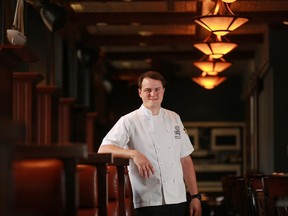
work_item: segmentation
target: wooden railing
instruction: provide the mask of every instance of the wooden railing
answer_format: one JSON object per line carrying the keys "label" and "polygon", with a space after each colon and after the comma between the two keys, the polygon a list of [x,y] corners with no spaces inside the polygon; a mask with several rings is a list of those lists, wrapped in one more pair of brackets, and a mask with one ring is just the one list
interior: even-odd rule
{"label": "wooden railing", "polygon": [[88,158],[84,159],[79,162],[81,164],[87,164],[92,165],[97,167],[98,193],[98,198],[99,215],[107,215],[108,211],[107,206],[108,208],[108,196],[107,191],[108,187],[107,180],[107,167],[108,165],[112,166],[116,166],[117,170],[118,180],[118,186],[117,184],[118,192],[118,199],[117,197],[118,205],[118,215],[120,216],[125,215],[125,183],[124,179],[125,171],[125,167],[129,165],[129,159],[113,158],[111,154],[95,154],[93,153],[88,155]]}

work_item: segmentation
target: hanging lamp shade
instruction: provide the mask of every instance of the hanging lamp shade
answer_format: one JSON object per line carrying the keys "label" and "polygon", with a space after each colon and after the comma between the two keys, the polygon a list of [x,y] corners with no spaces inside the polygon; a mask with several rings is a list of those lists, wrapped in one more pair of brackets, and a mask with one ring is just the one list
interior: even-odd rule
{"label": "hanging lamp shade", "polygon": [[209,15],[205,16],[199,17],[195,19],[195,22],[202,26],[202,27],[215,34],[221,36],[223,36],[233,31],[248,21],[248,19],[246,18],[241,17],[233,15]]}
{"label": "hanging lamp shade", "polygon": [[44,23],[48,29],[52,32],[58,31],[59,30],[64,27],[67,21],[67,13],[65,9],[59,5],[57,4],[51,3],[47,3],[42,6],[40,10],[41,17]]}
{"label": "hanging lamp shade", "polygon": [[248,18],[242,17],[239,16],[234,14],[231,10],[228,3],[225,2],[221,0],[217,0],[217,2],[212,13],[209,14],[204,16],[200,16],[195,18],[194,21],[201,26],[214,34],[218,35],[219,36],[223,36],[233,31],[241,26],[248,21]]}
{"label": "hanging lamp shade", "polygon": [[202,71],[209,75],[216,75],[221,72],[222,72],[228,68],[232,65],[231,63],[226,61],[222,58],[218,59],[213,59],[213,58],[209,56],[205,56],[205,57],[199,60],[200,61],[193,62],[193,65],[198,68]]}
{"label": "hanging lamp shade", "polygon": [[222,0],[223,2],[228,3],[232,3],[236,1],[237,0]]}
{"label": "hanging lamp shade", "polygon": [[210,34],[203,42],[195,43],[193,46],[205,54],[210,56],[215,59],[223,57],[223,56],[231,51],[237,47],[238,45],[235,43],[229,42],[226,38],[226,41],[223,41],[221,37],[213,34]]}
{"label": "hanging lamp shade", "polygon": [[194,77],[191,79],[199,85],[209,90],[214,88],[216,87],[226,80],[226,77],[223,77],[206,75],[202,76],[202,75],[198,77]]}

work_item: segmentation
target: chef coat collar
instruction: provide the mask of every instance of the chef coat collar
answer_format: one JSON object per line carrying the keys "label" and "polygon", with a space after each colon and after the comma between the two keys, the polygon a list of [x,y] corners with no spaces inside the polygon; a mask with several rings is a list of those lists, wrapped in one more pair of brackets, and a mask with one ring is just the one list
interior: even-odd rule
{"label": "chef coat collar", "polygon": [[[141,113],[145,116],[148,117],[152,117],[153,116],[152,111],[148,109],[142,104],[140,108]],[[160,108],[158,116],[163,116],[164,118],[164,113],[162,108]]]}

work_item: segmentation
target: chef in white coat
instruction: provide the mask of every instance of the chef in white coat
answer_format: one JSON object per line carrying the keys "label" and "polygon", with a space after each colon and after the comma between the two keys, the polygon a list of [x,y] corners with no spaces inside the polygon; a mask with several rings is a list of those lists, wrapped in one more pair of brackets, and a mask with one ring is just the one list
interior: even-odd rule
{"label": "chef in white coat", "polygon": [[[201,196],[198,191],[195,171],[191,156],[194,149],[178,114],[172,111],[162,108],[161,105],[164,95],[166,83],[165,79],[160,73],[153,71],[148,71],[140,76],[138,80],[138,93],[143,102],[140,108],[121,117],[104,138],[98,151],[100,153],[112,153],[113,157],[130,158],[129,171],[129,175],[132,187],[134,208],[136,216],[186,216],[188,208],[191,216],[199,216],[202,214],[201,201]],[[187,206],[187,191],[190,195],[188,204],[189,208]]]}

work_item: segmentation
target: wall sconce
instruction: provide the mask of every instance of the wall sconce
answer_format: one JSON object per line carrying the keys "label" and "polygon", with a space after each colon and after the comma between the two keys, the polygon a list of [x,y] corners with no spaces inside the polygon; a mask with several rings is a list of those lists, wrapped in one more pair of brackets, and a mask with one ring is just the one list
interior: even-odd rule
{"label": "wall sconce", "polygon": [[49,30],[49,31],[54,32],[63,28],[67,21],[67,16],[68,18],[67,12],[61,5],[54,3],[50,3],[49,0],[24,0],[28,3],[34,6],[40,8],[40,14],[43,21],[45,25]]}
{"label": "wall sconce", "polygon": [[210,76],[212,75],[208,75],[202,74],[201,76],[197,77],[192,77],[192,80],[198,84],[206,89],[210,90],[214,88],[226,80],[226,77],[220,77],[216,75]]}
{"label": "wall sconce", "polygon": [[45,5],[44,3],[40,9],[41,18],[48,29],[52,32],[54,32],[62,28],[66,24],[67,20],[67,13],[65,9],[59,5],[52,3],[46,3]]}
{"label": "wall sconce", "polygon": [[13,23],[12,28],[6,30],[6,33],[8,41],[13,45],[23,46],[26,44],[27,38],[24,33],[24,15],[23,17],[24,11],[24,4],[23,0],[17,0],[16,6]]}
{"label": "wall sconce", "polygon": [[226,61],[222,58],[218,59],[214,59],[210,56],[203,56],[205,57],[199,60],[200,61],[193,62],[193,65],[198,68],[202,71],[209,75],[216,75],[221,72],[225,70],[231,66],[232,65],[231,63]]}
{"label": "wall sconce", "polygon": [[227,34],[236,29],[248,21],[248,18],[242,17],[239,16],[234,14],[230,8],[228,3],[226,2],[231,2],[231,0],[217,0],[213,11],[208,14],[208,15],[196,17],[194,21],[201,26],[211,32],[219,36],[223,36]]}
{"label": "wall sconce", "polygon": [[218,36],[211,33],[203,42],[195,43],[193,46],[205,54],[210,56],[215,59],[223,57],[223,55],[227,54],[238,46],[236,43],[229,42],[226,38],[222,37],[227,41],[223,41],[221,37],[222,36]]}

